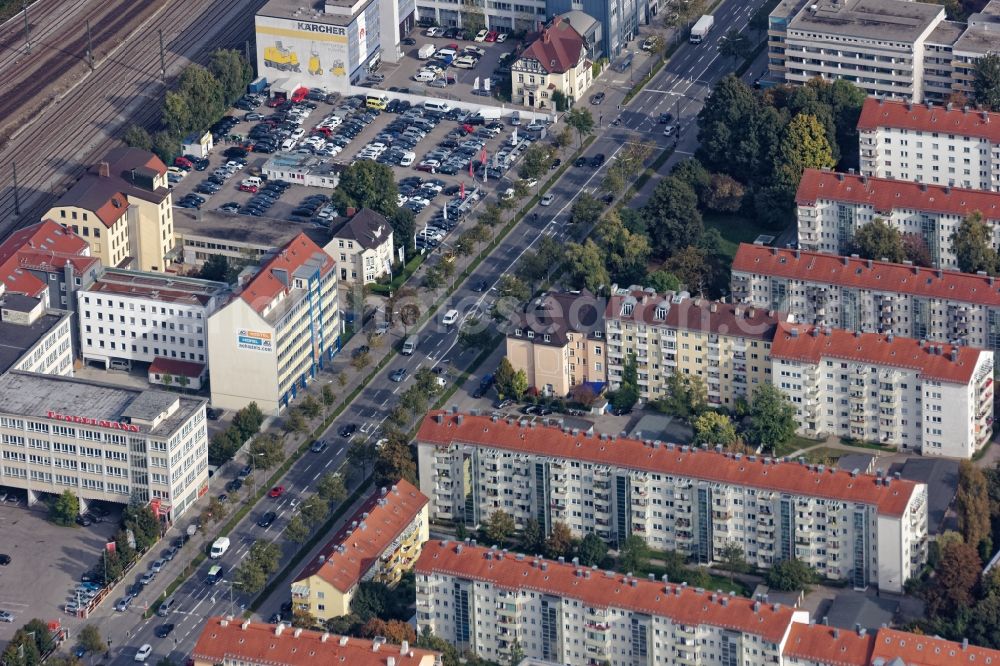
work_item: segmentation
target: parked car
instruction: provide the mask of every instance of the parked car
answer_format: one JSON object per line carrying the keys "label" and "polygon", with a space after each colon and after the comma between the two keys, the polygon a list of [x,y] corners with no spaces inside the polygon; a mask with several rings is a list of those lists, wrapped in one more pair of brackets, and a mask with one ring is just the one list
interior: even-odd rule
{"label": "parked car", "polygon": [[284,494],[285,490],[284,486],[279,485],[272,488],[269,492],[269,497],[274,498],[279,498]]}
{"label": "parked car", "polygon": [[136,662],[144,663],[150,655],[152,651],[152,646],[149,644],[143,644],[138,650],[133,660]]}
{"label": "parked car", "polygon": [[9,623],[14,623],[14,615],[8,611],[4,610],[0,610],[0,622]]}

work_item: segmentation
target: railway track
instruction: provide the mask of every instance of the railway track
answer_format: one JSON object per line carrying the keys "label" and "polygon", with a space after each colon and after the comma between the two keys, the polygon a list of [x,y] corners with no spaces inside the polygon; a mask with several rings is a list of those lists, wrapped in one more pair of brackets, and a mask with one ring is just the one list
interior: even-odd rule
{"label": "railway track", "polygon": [[[265,0],[167,0],[160,13],[97,64],[96,71],[88,75],[66,94],[48,104],[0,150],[0,238],[18,228],[37,222],[45,211],[98,157],[117,144],[124,127],[131,122],[149,126],[157,119],[163,87],[161,80],[158,30],[163,29],[168,81],[189,63],[203,60],[207,53],[219,47],[242,47],[246,39],[252,38],[253,16]],[[21,214],[15,215],[11,164],[16,164]],[[85,27],[77,22],[76,33],[83,36],[85,49]],[[7,31],[0,28],[0,37]]]}

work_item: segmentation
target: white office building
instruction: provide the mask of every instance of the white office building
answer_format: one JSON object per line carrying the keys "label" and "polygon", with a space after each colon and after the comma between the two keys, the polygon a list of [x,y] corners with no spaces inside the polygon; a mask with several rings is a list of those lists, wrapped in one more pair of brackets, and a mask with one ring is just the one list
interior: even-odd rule
{"label": "white office building", "polygon": [[634,534],[643,537],[652,549],[678,551],[706,565],[719,560],[722,549],[733,540],[741,546],[750,565],[766,569],[782,559],[797,558],[809,564],[823,576],[861,588],[874,584],[885,590],[900,591],[904,582],[920,570],[926,554],[927,492],[925,484],[752,456],[697,449],[654,441],[641,441],[494,417],[433,412],[426,417],[416,437],[421,492],[431,498],[430,520],[476,528],[496,509],[509,513],[521,529],[529,518],[535,518],[547,534],[556,521],[565,523],[578,538],[592,531],[613,545]]}
{"label": "white office building", "polygon": [[205,419],[206,400],[155,390],[141,390],[55,376],[10,372],[0,378],[0,454],[0,485],[28,490],[29,503],[35,503],[41,494],[58,494],[71,489],[84,504],[95,499],[126,504],[133,495],[150,503],[161,516],[174,521],[208,488],[207,429]]}
{"label": "white office building", "polygon": [[730,292],[736,302],[760,308],[786,311],[798,322],[856,331],[876,332],[1000,351],[1000,283],[993,277],[814,252],[741,244],[733,261]]}
{"label": "white office building", "polygon": [[844,255],[849,249],[855,233],[862,227],[878,218],[901,232],[919,235],[926,244],[935,267],[955,270],[959,268],[952,247],[951,236],[962,221],[977,210],[992,230],[994,247],[1000,247],[1000,193],[913,182],[807,169],[800,182],[796,195],[799,246],[804,250]]}
{"label": "white office building", "polygon": [[833,435],[897,446],[926,455],[969,459],[991,440],[993,417],[993,351],[931,343],[890,334],[862,333],[813,326],[781,324],[771,348],[773,384],[786,394],[796,408],[800,434],[811,436]]}
{"label": "white office building", "polygon": [[115,361],[152,363],[158,358],[187,361],[205,365],[207,361],[207,322],[210,315],[223,306],[232,293],[225,283],[160,273],[150,273],[117,269],[108,269],[86,289],[77,293],[82,347],[81,354],[85,361],[98,363],[107,368]]}
{"label": "white office building", "polygon": [[860,173],[870,177],[903,180],[980,190],[1000,191],[1000,114],[955,107],[951,105],[917,104],[868,97],[864,105],[858,123],[860,154]]}

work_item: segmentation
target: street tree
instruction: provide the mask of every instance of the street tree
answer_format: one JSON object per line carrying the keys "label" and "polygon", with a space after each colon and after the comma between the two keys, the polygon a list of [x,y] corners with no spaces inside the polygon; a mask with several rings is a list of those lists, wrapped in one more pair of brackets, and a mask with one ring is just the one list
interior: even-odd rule
{"label": "street tree", "polygon": [[486,536],[494,543],[502,547],[508,538],[513,535],[516,527],[514,519],[511,515],[502,510],[498,509],[488,515],[484,529]]}
{"label": "street tree", "polygon": [[299,507],[299,514],[306,525],[312,529],[321,524],[328,516],[330,509],[330,503],[316,494],[312,494],[302,501]]}
{"label": "street tree", "polygon": [[301,411],[293,408],[288,411],[285,417],[283,427],[287,433],[296,432],[301,433],[309,430],[309,425],[306,421]]}
{"label": "street tree", "polygon": [[418,484],[416,463],[406,442],[401,437],[389,437],[377,451],[373,471],[373,483],[379,487],[390,487],[402,479],[416,485]]}
{"label": "street tree", "polygon": [[990,227],[984,220],[983,214],[977,210],[965,217],[952,234],[951,238],[952,248],[955,254],[959,270],[968,273],[975,273],[979,271],[984,271],[991,275],[997,275],[1000,268],[1000,262],[997,251],[992,248],[992,231]]}
{"label": "street tree", "polygon": [[903,237],[899,230],[887,224],[883,219],[877,217],[871,222],[864,225],[857,230],[851,242],[849,253],[856,254],[862,258],[878,260],[884,259],[896,263],[901,263],[907,256],[903,241]]}
{"label": "street tree", "polygon": [[338,503],[343,501],[347,496],[347,489],[344,482],[343,476],[337,472],[327,472],[320,477],[316,487],[317,493],[321,498],[330,503]]}
{"label": "street tree", "polygon": [[99,630],[96,625],[90,624],[86,624],[79,630],[78,639],[79,644],[91,653],[98,654],[105,650],[106,646],[105,642],[101,635]]}
{"label": "street tree", "polygon": [[566,270],[564,276],[566,283],[575,289],[586,289],[596,293],[611,284],[611,278],[605,265],[603,253],[598,245],[592,239],[588,238],[582,244],[570,243],[566,245]]}
{"label": "street tree", "polygon": [[778,445],[787,441],[794,435],[796,426],[795,409],[786,396],[777,388],[771,384],[761,384],[754,390],[749,410],[750,424],[746,433],[749,442],[772,450]]}
{"label": "street tree", "polygon": [[369,468],[375,460],[375,451],[373,446],[369,445],[363,437],[355,437],[350,442],[347,453],[347,458],[350,463],[361,470],[364,477],[368,476]]}
{"label": "street tree", "polygon": [[286,539],[298,544],[304,543],[311,535],[311,528],[306,524],[301,515],[293,515],[286,526],[283,534]]}
{"label": "street tree", "polygon": [[570,213],[570,219],[571,223],[587,226],[591,226],[597,222],[605,208],[604,204],[599,200],[587,192],[583,192],[578,195],[571,208]]}
{"label": "street tree", "polygon": [[270,469],[278,466],[285,460],[285,454],[281,439],[273,433],[263,433],[256,436],[252,441],[249,448],[249,454],[254,458],[256,467],[260,469]]}
{"label": "street tree", "polygon": [[734,63],[746,58],[753,49],[748,38],[738,28],[731,28],[721,38],[718,48],[720,55],[727,58],[732,58]]}
{"label": "street tree", "polygon": [[582,107],[575,107],[568,112],[563,116],[566,126],[573,129],[577,134],[579,147],[582,147],[583,139],[592,133],[594,128],[594,119],[589,109]]}
{"label": "street tree", "polygon": [[522,178],[527,179],[539,179],[548,172],[555,158],[551,148],[545,143],[539,141],[533,143],[525,152],[522,158],[519,173]]}
{"label": "street tree", "polygon": [[974,96],[977,103],[989,111],[995,112],[1000,111],[1000,55],[992,52],[976,60],[973,85]]}
{"label": "street tree", "polygon": [[459,342],[464,348],[480,349],[484,349],[492,344],[494,337],[488,325],[489,320],[485,318],[473,317],[468,317],[463,323],[460,329],[459,336]]}

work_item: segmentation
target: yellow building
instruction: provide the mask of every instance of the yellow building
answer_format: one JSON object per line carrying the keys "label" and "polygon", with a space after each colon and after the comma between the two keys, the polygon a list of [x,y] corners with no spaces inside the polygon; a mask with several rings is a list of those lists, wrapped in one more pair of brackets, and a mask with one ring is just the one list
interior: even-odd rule
{"label": "yellow building", "polygon": [[528,303],[519,311],[512,314],[506,338],[506,355],[515,370],[524,370],[530,386],[547,395],[567,396],[575,386],[586,382],[603,383],[607,381],[606,372],[605,345],[602,314],[604,306],[591,292],[585,290],[581,292],[548,293]]}
{"label": "yellow building", "polygon": [[332,258],[304,234],[300,234],[285,245],[252,276],[241,285],[239,295],[209,316],[207,342],[212,405],[226,409],[239,409],[254,401],[266,414],[277,414],[326,366],[340,348],[339,335],[341,331],[338,303],[336,265]]}
{"label": "yellow building", "polygon": [[380,278],[386,275],[391,275],[391,268],[394,258],[394,240],[393,229],[384,216],[370,209],[364,208],[355,213],[341,228],[334,232],[330,241],[325,247],[326,251],[337,260],[340,273],[339,278],[342,284],[364,284],[376,282]]}
{"label": "yellow building", "polygon": [[90,244],[92,256],[99,257],[105,266],[129,268],[145,271],[166,271],[172,262],[174,242],[171,196],[166,175],[167,169],[163,162],[153,154],[134,148],[119,148],[110,152],[67,191],[44,216],[70,228]]}
{"label": "yellow building", "polygon": [[422,546],[428,539],[428,498],[409,482],[401,479],[396,485],[376,491],[326,545],[320,555],[307,565],[292,584],[291,593],[294,608],[306,611],[321,621],[350,613],[351,602],[360,582],[375,581],[394,587],[405,572],[411,569],[420,554]]}
{"label": "yellow building", "polygon": [[569,21],[556,17],[549,26],[545,27],[538,38],[530,44],[512,65],[512,102],[537,109],[556,109],[551,95],[560,91],[569,102],[582,99],[593,80],[592,63],[588,58],[584,38],[574,30]]}
{"label": "yellow building", "polygon": [[636,357],[640,396],[648,401],[666,397],[666,380],[674,371],[699,377],[705,382],[709,405],[731,408],[739,397],[749,398],[757,385],[769,382],[771,370],[770,349],[779,322],[787,321],[788,314],[740,305],[690,297],[686,292],[657,294],[652,290],[632,290],[615,288],[605,311],[609,384],[612,389],[620,387],[624,366],[631,352]]}

